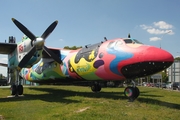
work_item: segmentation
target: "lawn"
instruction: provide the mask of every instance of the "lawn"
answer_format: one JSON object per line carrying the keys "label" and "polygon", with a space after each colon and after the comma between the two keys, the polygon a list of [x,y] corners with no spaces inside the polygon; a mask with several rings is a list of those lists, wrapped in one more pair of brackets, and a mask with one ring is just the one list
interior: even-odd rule
{"label": "lawn", "polygon": [[24,87],[24,97],[8,98],[6,97],[11,94],[8,88],[0,88],[0,120],[2,119],[11,120],[9,119],[18,120],[58,120],[56,119],[63,120],[175,120],[180,119],[180,92],[156,88],[140,87],[139,88],[141,92],[137,100],[133,102],[129,102],[123,94],[124,88],[102,88],[101,93],[91,93],[90,87],[74,86],[62,86],[42,85],[44,86],[28,87]]}

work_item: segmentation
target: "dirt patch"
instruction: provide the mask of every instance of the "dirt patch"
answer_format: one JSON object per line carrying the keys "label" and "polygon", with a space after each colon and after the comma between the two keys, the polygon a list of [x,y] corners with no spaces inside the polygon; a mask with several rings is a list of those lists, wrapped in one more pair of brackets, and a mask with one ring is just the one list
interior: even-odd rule
{"label": "dirt patch", "polygon": [[0,120],[5,120],[5,119],[1,114],[0,116]]}
{"label": "dirt patch", "polygon": [[76,113],[79,113],[84,111],[90,108],[91,107],[86,107],[81,109],[80,108],[77,112],[76,110]]}

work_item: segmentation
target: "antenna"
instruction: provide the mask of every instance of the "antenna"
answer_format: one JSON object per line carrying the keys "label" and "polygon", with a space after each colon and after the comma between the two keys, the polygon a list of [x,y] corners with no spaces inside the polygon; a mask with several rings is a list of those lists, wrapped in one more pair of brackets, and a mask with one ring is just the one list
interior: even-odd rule
{"label": "antenna", "polygon": [[130,33],[128,34],[128,38],[131,38]]}
{"label": "antenna", "polygon": [[104,40],[107,41],[107,39],[108,38],[104,37]]}

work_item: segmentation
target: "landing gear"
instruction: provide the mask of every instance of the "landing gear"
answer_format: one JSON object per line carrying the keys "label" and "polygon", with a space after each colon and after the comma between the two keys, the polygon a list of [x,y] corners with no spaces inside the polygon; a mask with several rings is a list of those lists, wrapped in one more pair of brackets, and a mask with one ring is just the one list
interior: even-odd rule
{"label": "landing gear", "polygon": [[17,91],[17,89],[16,85],[11,85],[11,95],[16,95]]}
{"label": "landing gear", "polygon": [[23,86],[21,85],[11,85],[11,95],[15,95],[16,96],[24,94],[23,93]]}
{"label": "landing gear", "polygon": [[101,91],[101,87],[99,83],[95,83],[91,86],[91,90],[94,92],[100,92]]}
{"label": "landing gear", "polygon": [[129,100],[129,102],[133,102],[139,95],[140,94],[139,89],[135,86],[135,82],[133,81],[132,80],[133,86],[131,87],[129,86],[125,88],[124,93],[124,94]]}
{"label": "landing gear", "polygon": [[16,96],[24,94],[23,93],[23,86],[21,84],[21,80],[22,80],[20,76],[19,75],[19,71],[18,70],[14,70],[14,72],[10,73],[10,77],[12,80],[16,80],[15,81],[11,81],[11,85],[12,83],[11,88],[11,95]]}

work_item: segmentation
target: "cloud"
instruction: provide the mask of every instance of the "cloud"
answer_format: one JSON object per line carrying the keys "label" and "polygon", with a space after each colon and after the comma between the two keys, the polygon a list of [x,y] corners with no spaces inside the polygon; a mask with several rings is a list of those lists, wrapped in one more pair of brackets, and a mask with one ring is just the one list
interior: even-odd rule
{"label": "cloud", "polygon": [[148,33],[154,35],[161,35],[161,37],[152,37],[151,36],[150,41],[154,41],[161,40],[163,35],[168,34],[166,35],[171,35],[175,34],[172,29],[173,29],[173,25],[169,24],[164,21],[161,21],[157,22],[152,22],[154,23],[150,26],[151,25],[147,25],[143,24],[139,26]]}
{"label": "cloud", "polygon": [[153,27],[149,26],[143,24],[139,26],[142,27],[140,28],[147,30],[145,29],[149,29]]}
{"label": "cloud", "polygon": [[163,34],[167,34],[171,35],[175,33],[171,30],[164,30],[153,28],[149,28],[151,29],[147,29],[147,32],[151,34],[157,34],[155,35]]}
{"label": "cloud", "polygon": [[158,37],[157,37],[152,37],[151,36],[150,41],[157,41],[162,39]]}
{"label": "cloud", "polygon": [[173,26],[163,21],[158,21],[160,22],[154,22],[153,24],[157,27],[161,29],[169,29],[173,28]]}
{"label": "cloud", "polygon": [[61,42],[65,41],[63,39],[59,39],[60,43]]}

